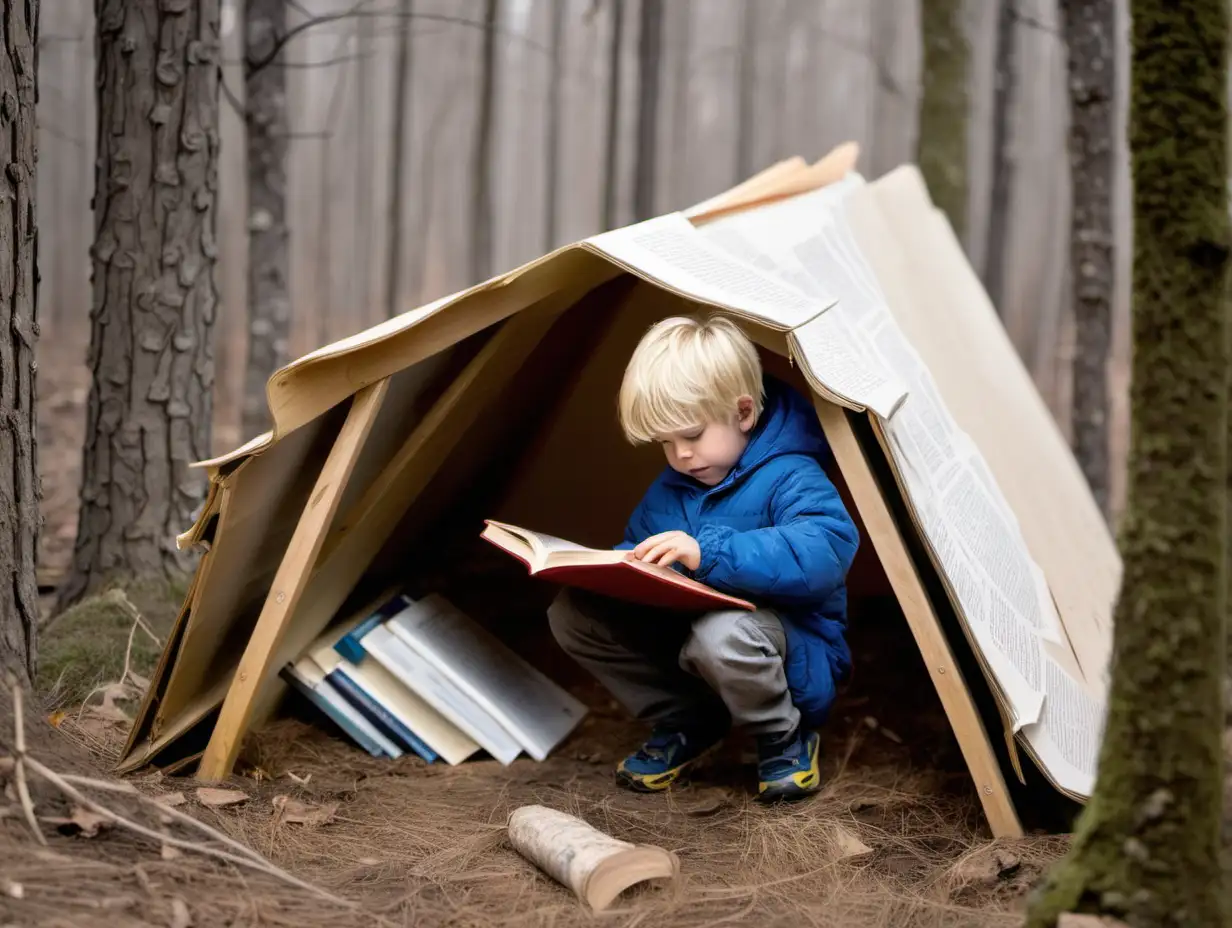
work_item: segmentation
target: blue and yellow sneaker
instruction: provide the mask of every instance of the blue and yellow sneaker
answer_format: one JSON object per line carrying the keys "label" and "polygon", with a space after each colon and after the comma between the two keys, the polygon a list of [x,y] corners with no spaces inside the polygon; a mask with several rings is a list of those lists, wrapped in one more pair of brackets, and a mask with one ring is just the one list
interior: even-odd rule
{"label": "blue and yellow sneaker", "polygon": [[635,752],[621,761],[616,770],[616,779],[620,785],[638,792],[653,792],[660,791],[677,782],[709,752],[721,742],[724,732],[700,729],[689,731],[656,727],[647,741]]}
{"label": "blue and yellow sneaker", "polygon": [[802,732],[798,730],[785,738],[781,735],[761,735],[757,736],[759,786],[757,800],[764,802],[800,799],[817,792],[822,786],[820,770],[820,736],[815,732]]}

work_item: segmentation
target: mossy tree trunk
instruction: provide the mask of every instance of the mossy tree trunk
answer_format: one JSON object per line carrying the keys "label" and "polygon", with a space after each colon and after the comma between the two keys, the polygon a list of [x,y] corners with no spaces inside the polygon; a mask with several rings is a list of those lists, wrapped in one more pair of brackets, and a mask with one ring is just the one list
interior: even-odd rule
{"label": "mossy tree trunk", "polygon": [[218,306],[216,220],[219,144],[219,0],[95,0],[98,114],[89,362],[93,378],[87,408],[79,522],[71,573],[61,591],[60,609],[122,575],[180,577],[192,564],[175,546],[175,536],[191,524],[206,490],[204,476],[188,466],[211,455],[213,333]]}
{"label": "mossy tree trunk", "polygon": [[1225,284],[1229,245],[1225,78],[1228,19],[1227,0],[1195,0],[1180,6],[1168,0],[1132,0],[1131,127],[1134,220],[1132,413],[1128,500],[1120,541],[1125,571],[1116,611],[1108,712],[1095,792],[1079,820],[1069,856],[1056,865],[1030,908],[1030,926],[1053,925],[1060,912],[1107,913],[1135,926],[1222,925],[1219,844],[1223,672],[1228,350]]}
{"label": "mossy tree trunk", "polygon": [[36,95],[39,0],[7,0],[0,14],[0,213],[0,669],[12,670],[22,682],[29,684],[34,676],[38,611],[35,563],[40,523],[39,500],[41,495],[36,456],[36,377],[35,348],[38,335],[37,311],[36,142]]}
{"label": "mossy tree trunk", "polygon": [[917,161],[928,186],[932,200],[945,214],[958,236],[962,238],[965,234],[967,201],[967,149],[969,49],[963,22],[963,0],[922,0],[923,61],[922,96],[920,103]]}

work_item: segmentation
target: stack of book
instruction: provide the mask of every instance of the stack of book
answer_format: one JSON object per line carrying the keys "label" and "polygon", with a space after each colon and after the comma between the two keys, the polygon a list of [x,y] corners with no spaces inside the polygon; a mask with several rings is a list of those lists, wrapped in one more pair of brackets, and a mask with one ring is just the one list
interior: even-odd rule
{"label": "stack of book", "polygon": [[409,751],[432,763],[440,759],[452,765],[464,761],[481,750],[507,766],[523,752],[540,762],[574,729],[587,712],[584,705],[511,650],[443,597],[433,594],[417,600],[394,593],[331,628],[281,671],[283,678],[337,724],[359,746],[375,757],[397,758]]}

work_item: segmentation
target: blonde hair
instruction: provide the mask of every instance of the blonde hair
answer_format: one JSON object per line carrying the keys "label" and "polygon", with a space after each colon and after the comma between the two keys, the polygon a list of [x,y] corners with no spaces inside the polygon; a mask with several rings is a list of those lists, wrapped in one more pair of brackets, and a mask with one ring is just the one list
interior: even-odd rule
{"label": "blonde hair", "polygon": [[662,436],[733,418],[741,396],[753,397],[755,418],[761,414],[763,402],[762,368],[757,351],[745,334],[729,319],[714,315],[704,319],[696,317],[671,317],[653,325],[642,338],[627,364],[619,396],[619,420],[630,443],[645,443]]}

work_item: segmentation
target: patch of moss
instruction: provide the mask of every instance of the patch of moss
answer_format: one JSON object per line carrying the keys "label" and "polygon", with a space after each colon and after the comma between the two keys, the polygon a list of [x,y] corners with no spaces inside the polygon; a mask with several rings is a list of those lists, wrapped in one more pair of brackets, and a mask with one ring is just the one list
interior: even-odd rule
{"label": "patch of moss", "polygon": [[[40,636],[36,686],[43,699],[53,706],[78,706],[96,686],[120,680],[134,620],[132,613],[113,591],[121,590],[152,632],[165,643],[187,591],[185,583],[158,579],[128,582],[83,600],[53,619]],[[163,650],[139,627],[132,636],[130,667],[136,673],[149,678]]]}

